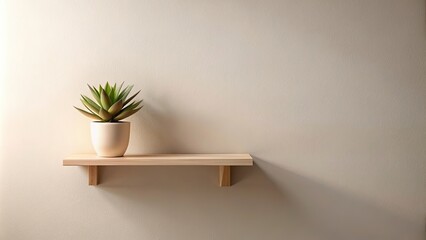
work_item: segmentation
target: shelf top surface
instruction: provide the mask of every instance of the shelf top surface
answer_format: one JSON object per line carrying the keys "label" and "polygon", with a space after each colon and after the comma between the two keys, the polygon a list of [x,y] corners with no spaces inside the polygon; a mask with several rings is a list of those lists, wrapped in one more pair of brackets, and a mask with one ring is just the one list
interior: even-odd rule
{"label": "shelf top surface", "polygon": [[113,158],[96,156],[96,154],[76,154],[68,157],[63,160],[63,165],[66,166],[139,166],[184,166],[253,166],[253,160],[250,154],[155,154],[133,155],[126,155],[122,157],[115,157]]}

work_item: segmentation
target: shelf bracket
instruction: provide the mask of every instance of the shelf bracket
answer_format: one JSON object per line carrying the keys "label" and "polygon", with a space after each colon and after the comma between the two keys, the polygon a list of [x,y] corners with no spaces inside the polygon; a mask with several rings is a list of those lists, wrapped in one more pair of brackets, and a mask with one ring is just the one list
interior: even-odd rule
{"label": "shelf bracket", "polygon": [[98,166],[89,166],[89,170],[88,168],[89,174],[89,185],[98,185]]}
{"label": "shelf bracket", "polygon": [[226,187],[231,186],[231,166],[219,166],[219,186],[222,187]]}

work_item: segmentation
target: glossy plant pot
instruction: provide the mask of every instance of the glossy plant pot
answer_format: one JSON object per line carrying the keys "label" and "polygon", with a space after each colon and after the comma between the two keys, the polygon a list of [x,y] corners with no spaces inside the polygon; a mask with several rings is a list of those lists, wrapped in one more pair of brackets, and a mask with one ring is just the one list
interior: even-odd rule
{"label": "glossy plant pot", "polygon": [[97,155],[103,157],[119,157],[123,156],[127,149],[129,141],[130,133],[130,122],[91,122],[91,136],[92,144],[94,148]]}

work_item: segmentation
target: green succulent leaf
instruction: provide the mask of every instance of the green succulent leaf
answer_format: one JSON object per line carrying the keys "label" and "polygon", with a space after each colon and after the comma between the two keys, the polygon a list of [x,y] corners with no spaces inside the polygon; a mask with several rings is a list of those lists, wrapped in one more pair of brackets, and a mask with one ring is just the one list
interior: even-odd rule
{"label": "green succulent leaf", "polygon": [[118,99],[115,98],[119,95],[116,94],[116,85],[115,83],[111,90],[111,93],[109,95],[112,103],[115,103]]}
{"label": "green succulent leaf", "polygon": [[101,108],[99,111],[99,115],[102,119],[104,121],[109,121],[112,117],[112,115],[107,111]]}
{"label": "green succulent leaf", "polygon": [[108,110],[109,113],[113,116],[120,112],[123,106],[123,102],[120,98],[120,100],[113,104]]}
{"label": "green succulent leaf", "polygon": [[107,82],[104,89],[105,89],[106,92],[109,96],[111,92],[111,87],[109,83],[110,82]]}
{"label": "green succulent leaf", "polygon": [[123,105],[125,106],[126,105],[137,96],[140,92],[140,89],[139,91],[126,100]]}
{"label": "green succulent leaf", "polygon": [[78,110],[81,113],[87,117],[91,118],[92,119],[98,120],[102,120],[101,118],[93,113],[90,113],[86,111],[81,109],[74,106],[74,108]]}
{"label": "green succulent leaf", "polygon": [[106,110],[110,108],[111,106],[111,101],[109,97],[106,92],[102,89],[101,88],[100,96],[100,100],[102,108]]}
{"label": "green succulent leaf", "polygon": [[97,112],[96,109],[92,108],[92,107],[89,103],[85,102],[85,101],[84,99],[80,99],[82,103],[89,112],[94,114],[96,115],[95,113]]}
{"label": "green succulent leaf", "polygon": [[127,86],[119,96],[119,97],[117,98],[122,99],[125,101],[128,95],[132,89],[133,87],[133,85],[129,85],[131,86]]}
{"label": "green succulent leaf", "polygon": [[94,112],[98,112],[100,107],[99,105],[92,100],[86,96],[85,95],[81,95],[83,103],[87,103],[89,105],[88,107]]}
{"label": "green succulent leaf", "polygon": [[121,90],[124,83],[123,81],[120,85],[120,87],[119,87],[116,95],[117,97],[121,94]]}
{"label": "green succulent leaf", "polygon": [[123,98],[125,101],[127,97],[131,91],[133,89],[134,85],[130,85],[128,88],[128,89],[125,93],[124,91]]}
{"label": "green succulent leaf", "polygon": [[124,108],[122,110],[120,113],[126,111],[131,110],[139,106],[139,104],[144,100],[141,100],[137,102],[133,102]]}
{"label": "green succulent leaf", "polygon": [[95,90],[96,94],[100,96],[100,91],[98,89],[97,90],[95,86],[92,86],[93,90]]}
{"label": "green succulent leaf", "polygon": [[133,102],[131,105],[131,109],[133,109],[139,106],[143,101],[144,100],[141,100],[137,102]]}
{"label": "green succulent leaf", "polygon": [[132,95],[127,99],[133,88],[133,85],[124,87],[124,81],[118,86],[116,82],[112,85],[107,82],[104,86],[100,85],[98,88],[88,84],[91,94],[94,98],[90,98],[85,95],[81,95],[81,101],[87,110],[85,110],[75,107],[81,113],[89,118],[105,122],[115,122],[128,117],[140,110],[143,106],[139,107],[142,101],[134,101],[135,97],[141,92],[139,91]]}
{"label": "green succulent leaf", "polygon": [[88,86],[93,96],[98,103],[100,102],[100,97],[99,92],[95,89],[97,88],[91,87],[89,84]]}
{"label": "green succulent leaf", "polygon": [[126,118],[132,115],[141,109],[143,106],[142,107],[130,110],[130,109],[123,111],[118,115],[114,118],[114,119],[118,121]]}

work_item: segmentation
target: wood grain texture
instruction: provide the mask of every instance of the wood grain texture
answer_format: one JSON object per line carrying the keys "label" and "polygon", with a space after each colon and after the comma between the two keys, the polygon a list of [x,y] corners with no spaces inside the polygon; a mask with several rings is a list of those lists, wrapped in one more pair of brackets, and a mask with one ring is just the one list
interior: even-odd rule
{"label": "wood grain texture", "polygon": [[253,166],[253,158],[248,154],[158,154],[136,155],[127,155],[123,157],[111,158],[103,157],[99,157],[94,154],[80,154],[76,155],[71,155],[63,160],[63,165],[66,166],[162,166],[160,165],[167,166]]}
{"label": "wood grain texture", "polygon": [[98,185],[98,167],[96,166],[89,166],[89,185]]}
{"label": "wood grain texture", "polygon": [[231,167],[229,166],[219,166],[219,186],[224,187],[231,186]]}

